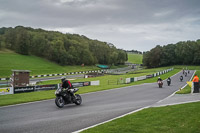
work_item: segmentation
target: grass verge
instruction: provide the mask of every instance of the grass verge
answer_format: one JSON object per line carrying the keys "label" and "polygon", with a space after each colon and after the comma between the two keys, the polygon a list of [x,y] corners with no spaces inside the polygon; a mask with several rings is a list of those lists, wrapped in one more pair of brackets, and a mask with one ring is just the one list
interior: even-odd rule
{"label": "grass verge", "polygon": [[149,108],[126,116],[98,126],[87,130],[83,131],[83,133],[199,133],[200,131],[200,118],[199,120],[200,112],[200,102],[195,102],[197,103],[192,103],[177,105],[163,107]]}

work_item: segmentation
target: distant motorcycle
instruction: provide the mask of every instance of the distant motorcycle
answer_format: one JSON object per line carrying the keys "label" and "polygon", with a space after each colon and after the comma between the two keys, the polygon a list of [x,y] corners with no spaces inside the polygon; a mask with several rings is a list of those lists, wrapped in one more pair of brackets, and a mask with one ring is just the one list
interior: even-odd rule
{"label": "distant motorcycle", "polygon": [[163,84],[163,82],[161,81],[156,82],[158,83],[159,88],[162,88]]}
{"label": "distant motorcycle", "polygon": [[182,74],[180,77],[180,81],[182,82],[183,78]]}
{"label": "distant motorcycle", "polygon": [[[68,90],[64,90],[60,88],[58,88],[55,92],[56,97],[55,100],[55,104],[60,108],[61,108],[66,104],[71,104],[75,103],[76,105],[80,105],[82,103],[82,99],[80,95],[78,94],[74,94],[76,95],[72,96],[72,93],[74,93],[78,91],[80,89],[76,88]],[[69,92],[70,91],[72,92]]]}
{"label": "distant motorcycle", "polygon": [[169,87],[171,83],[171,80],[167,79],[167,83]]}

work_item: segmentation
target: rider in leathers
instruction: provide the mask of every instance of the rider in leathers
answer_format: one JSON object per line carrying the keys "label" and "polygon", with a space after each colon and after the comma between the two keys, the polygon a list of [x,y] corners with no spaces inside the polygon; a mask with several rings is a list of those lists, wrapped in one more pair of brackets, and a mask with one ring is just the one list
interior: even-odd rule
{"label": "rider in leathers", "polygon": [[73,94],[74,90],[73,87],[70,81],[65,78],[67,77],[62,77],[61,80],[61,85],[62,89],[66,89],[66,90],[72,97],[73,100],[75,97],[74,92]]}

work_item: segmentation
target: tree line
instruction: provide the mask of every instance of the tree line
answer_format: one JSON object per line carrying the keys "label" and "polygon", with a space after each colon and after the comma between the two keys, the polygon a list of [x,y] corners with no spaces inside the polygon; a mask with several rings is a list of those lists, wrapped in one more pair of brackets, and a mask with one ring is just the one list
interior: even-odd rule
{"label": "tree line", "polygon": [[154,48],[149,51],[145,52],[143,56],[143,65],[149,67],[147,68],[152,68],[156,67],[174,65],[200,65],[200,38],[199,40],[193,41],[182,41],[175,44],[170,44],[163,46],[158,45]]}
{"label": "tree line", "polygon": [[4,27],[0,28],[0,49],[4,47],[15,51],[20,54],[27,55],[33,55],[41,57],[57,63],[61,65],[78,65],[82,64],[89,65],[93,65],[98,63],[101,64],[113,65],[122,64],[128,60],[127,55],[125,51],[121,49],[117,49],[114,45],[110,45],[110,43],[98,41],[99,40],[92,40],[83,35],[73,34],[68,33],[64,34],[60,32],[52,31],[48,31],[41,29],[35,29],[28,27],[18,26],[14,28],[9,27],[9,28]]}

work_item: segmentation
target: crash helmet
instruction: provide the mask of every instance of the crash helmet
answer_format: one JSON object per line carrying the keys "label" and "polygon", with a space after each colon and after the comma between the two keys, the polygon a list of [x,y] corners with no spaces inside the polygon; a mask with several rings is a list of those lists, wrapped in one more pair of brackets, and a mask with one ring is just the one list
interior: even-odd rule
{"label": "crash helmet", "polygon": [[64,75],[62,78],[61,76],[61,81],[64,82],[66,78]]}

